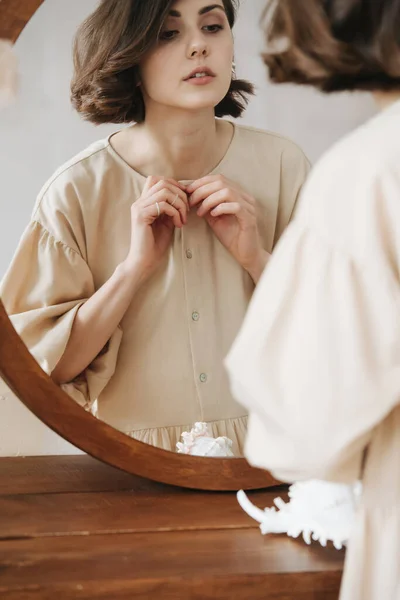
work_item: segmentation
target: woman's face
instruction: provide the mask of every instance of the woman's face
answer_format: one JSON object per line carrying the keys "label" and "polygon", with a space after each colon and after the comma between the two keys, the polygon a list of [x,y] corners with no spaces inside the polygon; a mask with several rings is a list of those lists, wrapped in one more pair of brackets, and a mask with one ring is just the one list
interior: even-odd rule
{"label": "woman's face", "polygon": [[222,0],[176,0],[171,7],[170,13],[163,25],[158,42],[141,63],[140,68],[141,83],[146,109],[152,102],[176,108],[191,110],[199,110],[214,107],[225,97],[229,89],[232,76],[233,46],[233,37]]}

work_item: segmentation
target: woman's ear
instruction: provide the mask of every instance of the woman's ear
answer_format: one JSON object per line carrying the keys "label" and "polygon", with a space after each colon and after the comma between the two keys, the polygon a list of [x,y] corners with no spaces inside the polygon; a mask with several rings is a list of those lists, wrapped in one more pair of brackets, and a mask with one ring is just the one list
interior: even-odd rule
{"label": "woman's ear", "polygon": [[236,64],[234,59],[233,58],[232,67],[232,79],[236,79]]}

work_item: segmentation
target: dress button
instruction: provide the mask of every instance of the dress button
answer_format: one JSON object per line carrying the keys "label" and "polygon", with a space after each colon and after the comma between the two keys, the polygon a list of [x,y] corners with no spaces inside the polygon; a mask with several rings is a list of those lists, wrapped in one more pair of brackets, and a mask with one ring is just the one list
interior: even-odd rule
{"label": "dress button", "polygon": [[187,250],[186,252],[186,256],[188,259],[192,259],[193,255],[191,250]]}
{"label": "dress button", "polygon": [[200,376],[200,379],[201,383],[206,383],[208,378],[207,379],[207,375],[204,373],[203,372]]}
{"label": "dress button", "polygon": [[198,321],[200,317],[199,313],[195,311],[195,312],[192,313],[192,320],[194,321]]}

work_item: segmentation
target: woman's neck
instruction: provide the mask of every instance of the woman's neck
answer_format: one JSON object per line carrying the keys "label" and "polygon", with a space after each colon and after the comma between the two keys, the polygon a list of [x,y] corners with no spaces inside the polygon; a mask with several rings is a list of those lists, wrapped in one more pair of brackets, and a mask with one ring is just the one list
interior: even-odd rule
{"label": "woman's neck", "polygon": [[234,130],[228,123],[216,120],[213,111],[208,110],[201,113],[188,113],[188,111],[147,111],[145,123],[128,129],[125,147],[129,147],[130,158],[128,161],[133,167],[144,175],[160,175],[178,180],[192,180],[200,178],[208,173],[215,167],[225,154],[230,144]]}

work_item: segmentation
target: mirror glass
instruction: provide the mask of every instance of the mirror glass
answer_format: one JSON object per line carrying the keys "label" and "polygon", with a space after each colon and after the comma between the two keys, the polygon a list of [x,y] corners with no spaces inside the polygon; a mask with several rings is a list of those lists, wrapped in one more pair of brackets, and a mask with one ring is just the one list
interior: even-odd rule
{"label": "mirror glass", "polygon": [[[14,46],[20,65],[20,89],[16,103],[0,112],[1,247],[0,268],[2,300],[18,332],[44,370],[54,373],[66,355],[77,313],[83,321],[90,318],[86,333],[72,349],[58,382],[76,403],[127,435],[168,450],[212,456],[241,456],[247,423],[246,411],[233,400],[222,362],[241,325],[264,264],[253,261],[247,270],[230,246],[229,231],[237,241],[238,218],[229,212],[212,220],[196,212],[212,194],[199,185],[198,206],[179,210],[180,227],[163,210],[161,197],[148,204],[169,240],[150,275],[138,276],[135,259],[153,242],[133,235],[132,206],[143,197],[148,176],[171,178],[166,166],[181,142],[175,140],[174,122],[182,126],[182,105],[193,125],[186,130],[192,134],[218,96],[218,84],[208,81],[234,77],[254,83],[257,91],[240,119],[228,114],[215,122],[216,147],[207,156],[187,157],[174,178],[175,183],[160,188],[170,208],[190,200],[189,186],[208,172],[215,186],[219,175],[224,177],[223,193],[240,191],[241,209],[255,215],[260,248],[269,254],[290,220],[299,191],[311,162],[338,138],[373,112],[370,100],[357,95],[326,98],[312,90],[270,85],[260,55],[264,45],[259,23],[265,0],[243,0],[234,30],[235,76],[232,70],[225,15],[218,8],[199,16],[199,11],[211,5],[204,0],[178,0],[172,7],[175,12],[164,26],[158,56],[143,64],[143,87],[146,80],[147,107],[163,100],[167,106],[152,112],[157,130],[170,131],[171,145],[164,145],[160,158],[154,148],[155,140],[142,125],[88,123],[71,107],[72,41],[78,26],[97,6],[97,0],[69,3],[58,0],[45,0]],[[14,429],[18,427],[19,453],[65,453],[66,449],[55,437],[44,439],[42,430],[34,430],[28,417],[2,383],[0,417],[3,455],[16,453]],[[182,74],[193,75],[190,90],[177,99],[174,89],[183,90]],[[89,314],[80,309],[97,295],[99,307]],[[107,335],[104,323],[112,321],[117,310],[122,316]],[[194,65],[214,69],[215,73],[192,73]],[[198,423],[191,436],[181,437]],[[25,432],[30,441],[23,449]],[[159,229],[157,243],[164,243]],[[133,256],[127,268],[126,256]],[[79,372],[79,364],[89,363]]]}

